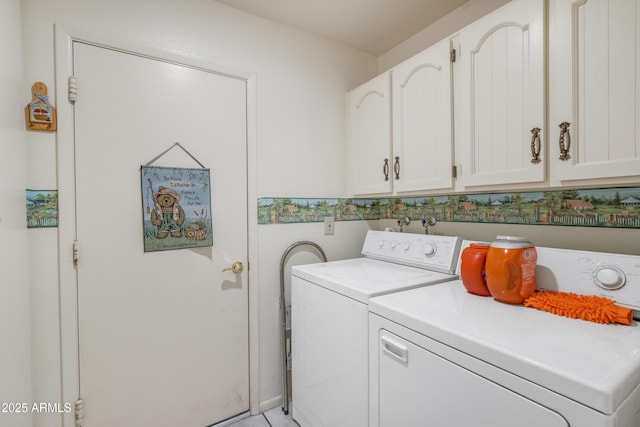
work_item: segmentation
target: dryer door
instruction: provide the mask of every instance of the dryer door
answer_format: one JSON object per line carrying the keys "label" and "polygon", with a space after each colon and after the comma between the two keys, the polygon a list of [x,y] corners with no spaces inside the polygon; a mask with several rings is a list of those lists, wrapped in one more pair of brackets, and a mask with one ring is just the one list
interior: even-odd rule
{"label": "dryer door", "polygon": [[378,347],[379,367],[379,427],[405,426],[410,427],[443,426],[508,427],[569,427],[567,421],[560,415],[536,403],[393,334],[383,329],[379,333]]}

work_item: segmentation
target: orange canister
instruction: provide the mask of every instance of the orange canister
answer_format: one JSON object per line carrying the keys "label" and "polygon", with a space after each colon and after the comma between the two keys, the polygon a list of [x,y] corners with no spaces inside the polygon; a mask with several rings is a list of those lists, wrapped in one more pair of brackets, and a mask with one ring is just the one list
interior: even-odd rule
{"label": "orange canister", "polygon": [[536,288],[536,275],[537,253],[532,243],[525,238],[512,236],[497,236],[496,240],[491,244],[487,254],[485,270],[487,287],[496,301],[514,304],[521,304],[527,298],[532,295]]}
{"label": "orange canister", "polygon": [[491,296],[486,284],[485,273],[485,266],[487,254],[490,247],[489,244],[473,243],[463,250],[461,258],[461,268],[460,272],[462,281],[464,286],[469,293],[481,296]]}

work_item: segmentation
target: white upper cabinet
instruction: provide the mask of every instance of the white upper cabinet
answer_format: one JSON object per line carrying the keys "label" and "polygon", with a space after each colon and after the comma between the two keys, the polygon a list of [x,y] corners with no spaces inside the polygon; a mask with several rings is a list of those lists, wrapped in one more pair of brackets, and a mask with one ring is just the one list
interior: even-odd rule
{"label": "white upper cabinet", "polygon": [[457,162],[460,166],[458,191],[477,186],[489,186],[543,182],[546,178],[543,140],[545,107],[544,0],[514,0],[501,8],[466,27],[453,40],[453,45],[457,50],[458,57],[454,66],[455,120]]}
{"label": "white upper cabinet", "polygon": [[[458,33],[424,51],[349,93],[349,170],[350,192],[353,196],[401,194],[450,190],[465,192],[469,191],[557,186],[636,184],[640,178],[640,0],[514,0],[464,28]],[[456,50],[454,64],[450,62],[450,45]],[[452,165],[457,165],[457,179],[452,178]],[[545,20],[548,6],[548,30]]]}
{"label": "white upper cabinet", "polygon": [[427,191],[441,189],[449,189],[453,187],[452,171],[453,159],[450,42],[445,40],[406,61],[392,70],[392,123],[393,145],[393,185],[395,192]]}
{"label": "white upper cabinet", "polygon": [[349,192],[354,195],[379,194],[391,192],[392,172],[390,121],[390,81],[389,74],[385,73],[355,89],[348,93],[349,129],[348,160]]}
{"label": "white upper cabinet", "polygon": [[350,195],[392,194],[447,189],[453,189],[452,169],[453,161],[451,66],[450,57],[450,42],[445,40],[415,56],[391,70],[349,92],[349,138],[348,159]]}
{"label": "white upper cabinet", "polygon": [[[550,109],[551,185],[570,185],[582,180],[591,180],[595,183],[637,182],[640,170],[640,0],[552,0],[550,4],[550,104]],[[616,181],[609,178],[623,178],[627,181]]]}

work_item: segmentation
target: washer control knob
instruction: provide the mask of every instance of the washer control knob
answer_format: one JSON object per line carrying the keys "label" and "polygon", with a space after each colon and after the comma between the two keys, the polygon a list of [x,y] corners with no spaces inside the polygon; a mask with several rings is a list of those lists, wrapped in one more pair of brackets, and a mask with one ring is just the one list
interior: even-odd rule
{"label": "washer control knob", "polygon": [[380,240],[378,243],[378,245],[381,249],[383,247],[385,243],[384,240]]}
{"label": "washer control knob", "polygon": [[593,277],[594,282],[599,286],[604,289],[609,290],[613,290],[621,288],[626,283],[626,277],[623,271],[616,267],[612,266],[601,266],[594,272]]}
{"label": "washer control knob", "polygon": [[436,254],[436,250],[435,246],[429,243],[426,243],[423,248],[425,256],[430,257],[431,257]]}
{"label": "washer control knob", "polygon": [[393,240],[392,240],[390,244],[392,249],[395,249],[397,245],[397,242]]}
{"label": "washer control knob", "polygon": [[409,250],[410,248],[410,244],[409,242],[405,242],[404,245],[404,250],[405,252]]}

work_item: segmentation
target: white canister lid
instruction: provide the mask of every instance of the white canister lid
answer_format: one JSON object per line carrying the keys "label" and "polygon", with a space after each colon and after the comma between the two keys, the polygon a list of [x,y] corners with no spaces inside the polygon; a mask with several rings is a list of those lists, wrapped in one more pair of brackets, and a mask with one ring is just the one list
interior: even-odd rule
{"label": "white canister lid", "polygon": [[533,245],[529,240],[523,237],[498,235],[496,239],[491,245],[491,247],[512,249],[510,248],[523,248],[532,247]]}

